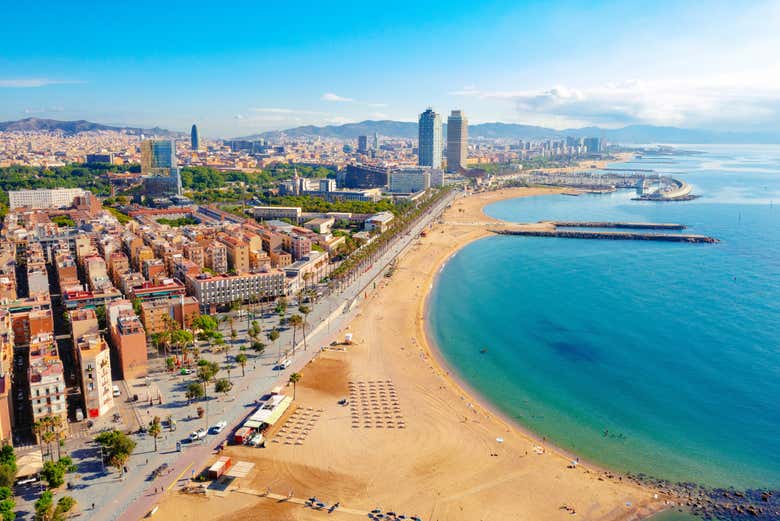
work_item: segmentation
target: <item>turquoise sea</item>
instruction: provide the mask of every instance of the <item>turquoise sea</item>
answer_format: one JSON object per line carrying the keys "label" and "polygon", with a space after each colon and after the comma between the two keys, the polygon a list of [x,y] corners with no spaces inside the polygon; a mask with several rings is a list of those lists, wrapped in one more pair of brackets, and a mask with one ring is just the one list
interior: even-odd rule
{"label": "turquoise sea", "polygon": [[702,153],[632,161],[623,165],[675,174],[692,184],[701,198],[690,202],[660,203],[631,201],[632,191],[574,197],[558,195],[501,201],[486,208],[488,215],[508,221],[527,222],[550,219],[673,222],[689,225],[689,232],[711,235],[722,241],[714,245],[493,236],[471,243],[451,258],[441,271],[429,300],[429,330],[446,360],[465,382],[496,407],[524,426],[587,459],[621,471],[643,472],[656,477],[720,486],[780,488],[780,146],[707,146],[689,145],[683,148]]}

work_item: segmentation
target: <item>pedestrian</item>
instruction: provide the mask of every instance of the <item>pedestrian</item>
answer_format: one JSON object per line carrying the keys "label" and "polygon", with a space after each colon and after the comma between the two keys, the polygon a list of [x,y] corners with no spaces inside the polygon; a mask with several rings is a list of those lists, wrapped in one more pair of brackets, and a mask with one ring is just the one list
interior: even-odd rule
{"label": "pedestrian", "polygon": [[93,502],[91,506],[93,511],[95,508],[95,503]]}

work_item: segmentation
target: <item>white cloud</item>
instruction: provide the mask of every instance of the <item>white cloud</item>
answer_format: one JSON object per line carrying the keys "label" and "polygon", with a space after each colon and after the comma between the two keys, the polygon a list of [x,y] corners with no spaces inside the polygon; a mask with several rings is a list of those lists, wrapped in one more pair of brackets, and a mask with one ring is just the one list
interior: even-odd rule
{"label": "white cloud", "polygon": [[597,125],[614,127],[634,124],[645,124],[708,128],[768,128],[780,124],[780,89],[740,85],[730,80],[712,79],[705,81],[645,81],[633,79],[628,81],[608,83],[602,86],[575,89],[560,85],[546,90],[530,91],[481,91],[477,89],[458,91],[458,95],[479,99],[510,102],[516,111],[517,120],[563,126]]}
{"label": "white cloud", "polygon": [[336,94],[332,93],[324,93],[320,98],[325,101],[338,102],[354,102],[355,100],[351,98],[340,96]]}
{"label": "white cloud", "polygon": [[374,112],[370,114],[371,119],[382,120],[387,120],[391,118],[388,114],[381,112]]}
{"label": "white cloud", "polygon": [[0,88],[36,88],[50,85],[63,84],[80,84],[86,82],[75,80],[56,80],[36,78],[29,78],[27,79],[0,79]]}
{"label": "white cloud", "polygon": [[241,114],[237,114],[232,118],[239,120],[244,119],[244,116]]}

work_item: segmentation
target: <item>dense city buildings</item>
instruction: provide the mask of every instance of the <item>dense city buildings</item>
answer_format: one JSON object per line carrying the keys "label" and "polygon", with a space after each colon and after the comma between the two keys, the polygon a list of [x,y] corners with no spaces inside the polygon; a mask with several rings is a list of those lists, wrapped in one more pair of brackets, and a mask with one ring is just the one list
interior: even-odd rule
{"label": "dense city buildings", "polygon": [[436,168],[440,168],[442,161],[442,125],[441,116],[435,112],[430,107],[419,116],[418,141],[418,165]]}
{"label": "dense city buildings", "polygon": [[464,114],[459,110],[453,110],[448,118],[447,129],[447,172],[456,172],[467,169],[468,144],[468,121]]}

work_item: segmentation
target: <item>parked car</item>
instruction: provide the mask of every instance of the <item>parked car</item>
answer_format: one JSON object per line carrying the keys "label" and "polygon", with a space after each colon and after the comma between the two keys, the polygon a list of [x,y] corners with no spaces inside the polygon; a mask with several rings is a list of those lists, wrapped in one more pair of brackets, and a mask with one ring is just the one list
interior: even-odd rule
{"label": "parked car", "polygon": [[115,384],[114,386],[113,384],[113,396],[115,397],[119,397],[121,394],[119,386]]}
{"label": "parked car", "polygon": [[256,433],[251,437],[249,441],[249,445],[253,447],[257,447],[264,446],[265,441],[262,433]]}
{"label": "parked car", "polygon": [[196,441],[204,438],[208,435],[206,429],[202,428],[192,432],[189,437],[190,441]]}
{"label": "parked car", "polygon": [[227,425],[226,421],[222,420],[213,425],[211,429],[214,434],[218,434],[222,432]]}
{"label": "parked car", "polygon": [[279,370],[283,370],[287,368],[291,365],[292,361],[289,359],[284,359],[280,361],[279,361],[275,367],[274,368],[274,369]]}

